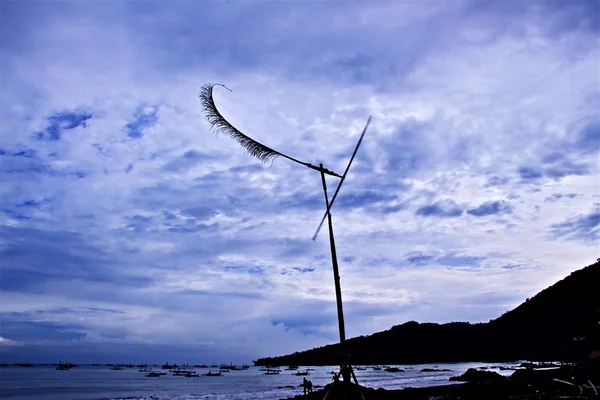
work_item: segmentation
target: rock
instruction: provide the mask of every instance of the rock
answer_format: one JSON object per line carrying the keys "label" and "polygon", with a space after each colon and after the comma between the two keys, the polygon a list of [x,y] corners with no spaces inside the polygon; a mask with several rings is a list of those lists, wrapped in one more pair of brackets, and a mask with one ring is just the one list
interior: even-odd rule
{"label": "rock", "polygon": [[451,381],[474,382],[479,382],[498,379],[505,379],[507,378],[501,375],[496,372],[490,371],[483,371],[477,370],[473,368],[469,368],[466,372],[459,376],[450,377],[449,380]]}

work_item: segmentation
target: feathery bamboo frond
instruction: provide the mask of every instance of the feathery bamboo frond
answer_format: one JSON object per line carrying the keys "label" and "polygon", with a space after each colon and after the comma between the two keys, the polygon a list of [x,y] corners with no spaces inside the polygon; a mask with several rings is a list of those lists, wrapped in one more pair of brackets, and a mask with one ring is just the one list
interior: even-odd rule
{"label": "feathery bamboo frond", "polygon": [[254,140],[243,133],[236,128],[225,119],[218,110],[215,104],[213,96],[213,88],[216,86],[226,86],[219,84],[209,83],[202,86],[199,97],[200,97],[203,110],[212,130],[217,133],[221,133],[234,139],[252,156],[260,160],[264,163],[271,161],[279,156],[288,157]]}

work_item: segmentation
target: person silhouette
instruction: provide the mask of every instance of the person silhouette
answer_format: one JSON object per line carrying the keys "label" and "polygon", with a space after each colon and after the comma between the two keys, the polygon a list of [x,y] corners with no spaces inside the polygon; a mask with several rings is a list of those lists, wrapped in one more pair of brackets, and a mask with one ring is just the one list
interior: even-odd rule
{"label": "person silhouette", "polygon": [[312,393],[313,385],[311,380],[307,380],[308,388],[308,393]]}
{"label": "person silhouette", "polygon": [[302,383],[304,394],[305,395],[306,395],[308,391],[309,383],[308,385],[308,381],[304,376],[303,381],[303,385]]}

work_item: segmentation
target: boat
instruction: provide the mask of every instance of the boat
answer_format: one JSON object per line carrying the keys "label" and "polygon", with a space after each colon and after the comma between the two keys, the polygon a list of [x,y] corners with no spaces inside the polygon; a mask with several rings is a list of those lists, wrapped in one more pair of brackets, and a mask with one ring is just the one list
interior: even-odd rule
{"label": "boat", "polygon": [[170,370],[174,376],[184,376],[190,373],[195,373],[195,371],[186,364],[185,364],[181,367],[175,368]]}
{"label": "boat", "polygon": [[220,372],[212,372],[210,369],[209,372],[203,375],[208,376],[222,376],[222,373]]}
{"label": "boat", "polygon": [[32,364],[28,362],[24,363],[19,363],[15,364],[16,366],[23,367],[33,367],[33,364]]}
{"label": "boat", "polygon": [[219,372],[224,373],[230,372],[230,370],[228,369],[219,369]]}
{"label": "boat", "polygon": [[144,375],[147,377],[159,377],[164,374],[156,371],[149,370],[151,371],[148,371],[148,374]]}
{"label": "boat", "polygon": [[294,374],[294,375],[299,376],[305,376],[309,375],[309,371],[307,370],[303,370],[305,371],[296,371]]}
{"label": "boat", "polygon": [[285,369],[287,370],[298,370],[299,367],[296,365],[292,365],[288,366],[289,367]]}
{"label": "boat", "polygon": [[1,364],[0,362],[0,367],[8,367],[8,364],[6,362],[2,362]]}
{"label": "boat", "polygon": [[263,374],[268,375],[276,375],[280,373],[282,371],[278,369],[267,368],[265,373]]}
{"label": "boat", "polygon": [[149,366],[146,364],[140,364],[136,366],[139,368],[146,368]]}
{"label": "boat", "polygon": [[207,368],[209,367],[205,364],[197,364],[192,367],[194,368]]}
{"label": "boat", "polygon": [[69,370],[72,368],[65,363],[64,365],[62,362],[58,362],[60,363],[56,366],[56,370]]}
{"label": "boat", "polygon": [[185,375],[186,378],[194,377],[198,377],[200,376],[197,372],[193,371],[194,372],[190,372]]}
{"label": "boat", "polygon": [[178,366],[177,364],[169,364],[168,362],[164,364],[163,364],[161,368],[164,369],[170,369],[168,370],[175,368],[179,367]]}
{"label": "boat", "polygon": [[213,364],[209,367],[212,368],[219,368],[219,366],[215,364]]}
{"label": "boat", "polygon": [[124,368],[123,367],[119,365],[116,365],[112,367],[111,370],[124,370]]}

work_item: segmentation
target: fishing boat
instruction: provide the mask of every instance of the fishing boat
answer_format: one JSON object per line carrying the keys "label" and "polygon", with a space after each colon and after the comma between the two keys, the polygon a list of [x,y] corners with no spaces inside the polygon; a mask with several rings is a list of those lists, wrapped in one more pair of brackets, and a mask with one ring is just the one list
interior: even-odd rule
{"label": "fishing boat", "polygon": [[190,372],[185,375],[186,378],[194,377],[198,377],[200,376],[197,372],[193,371],[194,372]]}
{"label": "fishing boat", "polygon": [[192,367],[194,368],[207,368],[209,367],[205,364],[197,364]]}
{"label": "fishing boat", "polygon": [[164,364],[163,364],[161,368],[164,369],[170,369],[168,370],[175,368],[179,367],[178,366],[178,365],[174,363],[175,364],[169,364],[168,362]]}
{"label": "fishing boat", "polygon": [[219,369],[219,372],[223,373],[227,373],[231,371],[228,369],[221,369],[223,368]]}
{"label": "fishing boat", "polygon": [[59,361],[59,363],[56,367],[56,370],[70,370],[72,368],[69,364],[65,363],[63,363]]}
{"label": "fishing boat", "polygon": [[268,375],[276,375],[280,373],[282,371],[278,369],[268,368],[267,368],[265,373],[263,374]]}
{"label": "fishing boat", "polygon": [[23,367],[33,367],[33,364],[32,364],[28,362],[24,363],[19,363],[15,364],[16,366]]}
{"label": "fishing boat", "polygon": [[195,373],[195,371],[191,368],[190,368],[188,364],[185,364],[180,367],[176,368],[170,370],[174,376],[184,376],[190,373]]}
{"label": "fishing boat", "polygon": [[145,376],[146,377],[159,377],[164,374],[156,371],[154,371],[150,370]]}
{"label": "fishing boat", "polygon": [[299,367],[296,365],[291,365],[287,367],[286,370],[298,370]]}
{"label": "fishing boat", "polygon": [[210,369],[209,372],[204,375],[207,376],[222,376],[222,373],[220,372],[212,372]]}
{"label": "fishing boat", "polygon": [[305,371],[296,371],[294,374],[294,375],[299,376],[305,376],[309,375],[309,371],[307,370],[303,370]]}
{"label": "fishing boat", "polygon": [[215,364],[213,364],[209,367],[212,368],[219,368],[219,366]]}

